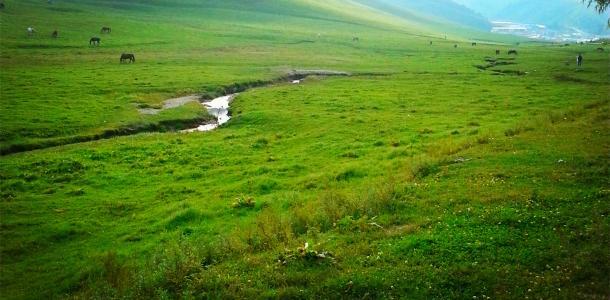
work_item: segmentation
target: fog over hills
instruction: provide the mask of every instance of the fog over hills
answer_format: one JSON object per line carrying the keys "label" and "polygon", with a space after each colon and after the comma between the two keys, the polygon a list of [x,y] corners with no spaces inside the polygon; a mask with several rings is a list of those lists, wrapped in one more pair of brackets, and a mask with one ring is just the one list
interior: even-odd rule
{"label": "fog over hills", "polygon": [[371,7],[408,20],[435,27],[448,29],[447,25],[456,30],[468,28],[499,33],[518,35],[530,38],[559,41],[580,41],[594,39],[610,35],[610,31],[607,26],[608,14],[598,14],[592,7],[588,7],[579,0],[500,0],[493,1],[485,0],[430,0],[426,1],[406,0],[354,0],[365,6]]}
{"label": "fog over hills", "polygon": [[533,24],[544,25],[547,30],[557,35],[566,34],[577,34],[595,36],[603,36],[610,35],[607,25],[608,13],[597,14],[593,8],[589,8],[579,0],[499,0],[495,1],[483,0],[453,0],[457,3],[459,3],[485,16],[491,21],[508,21],[523,24]]}

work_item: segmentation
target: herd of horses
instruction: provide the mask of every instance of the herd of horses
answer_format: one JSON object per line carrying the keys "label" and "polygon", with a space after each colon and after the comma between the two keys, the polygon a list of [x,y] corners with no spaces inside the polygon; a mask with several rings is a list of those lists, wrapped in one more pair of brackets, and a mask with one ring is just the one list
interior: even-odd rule
{"label": "herd of horses", "polygon": [[[128,62],[131,63],[135,63],[135,55],[131,53],[122,53],[120,59],[120,63]],[[89,42],[89,46],[100,46],[101,42],[101,38],[96,36],[90,38]],[[100,31],[101,34],[110,34],[113,30],[109,27],[103,26]],[[27,29],[29,37],[30,36],[34,35],[37,31],[31,26]],[[51,38],[58,38],[59,34],[58,30],[54,30],[51,34]],[[1,1],[0,4],[4,4]],[[2,5],[0,5],[0,8],[2,8]]]}
{"label": "herd of horses", "polygon": [[[518,51],[514,49],[510,49],[512,50],[508,50],[507,54],[510,55],[518,55]],[[501,54],[501,50],[497,49],[496,48],[495,53],[496,55],[500,55]],[[479,45],[475,42],[473,42],[472,41],[471,46],[474,46],[472,47]],[[457,49],[459,46],[458,44],[454,44],[453,47]],[[430,40],[429,45],[433,45],[433,42],[431,41]]]}
{"label": "herd of horses", "polygon": [[[135,63],[136,59],[135,60],[135,55],[131,53],[122,53],[120,57],[120,63],[124,63],[127,62],[131,63]],[[90,46],[99,46],[101,42],[101,38],[99,37],[91,37],[89,43]],[[113,30],[109,27],[105,26],[101,28],[100,33],[103,34],[110,34]]]}
{"label": "herd of horses", "polygon": [[[97,37],[91,37],[89,44],[91,46],[99,46],[101,41],[101,38]],[[101,28],[100,33],[103,34],[110,34],[112,30],[110,29],[112,28],[108,27],[105,26]]]}
{"label": "herd of horses", "polygon": [[[514,49],[510,49],[507,53],[509,55],[518,55],[518,51]],[[605,52],[605,49],[602,47],[600,47],[596,49],[598,52]],[[500,55],[501,54],[501,50],[496,49],[495,52],[496,55]],[[473,46],[477,46],[477,44],[476,42],[472,42],[471,45]],[[458,44],[454,44],[453,46],[454,48],[458,48],[459,46]],[[429,41],[429,45],[432,46],[434,42],[430,41]],[[565,46],[569,46],[571,44],[565,44]],[[583,44],[582,42],[579,44]],[[519,45],[519,43],[516,44]]]}
{"label": "herd of horses", "polygon": [[[131,63],[135,63],[135,55],[131,53],[122,53],[120,59],[120,63],[128,62]],[[90,46],[100,46],[101,42],[101,38],[96,36],[90,38],[89,43]],[[103,26],[100,31],[101,34],[110,34],[112,31],[111,27]],[[518,50],[512,49],[507,52],[508,55],[518,55]],[[33,27],[28,27],[28,35],[31,36],[36,32]],[[59,34],[58,30],[54,30],[51,35],[52,38],[58,38]],[[356,36],[352,36],[352,42],[360,42],[360,38]],[[596,49],[599,52],[603,52],[606,50],[601,47]],[[496,48],[495,53],[496,55],[500,55],[501,51]],[[4,3],[0,1],[0,9],[4,8]],[[472,42],[470,46],[477,46],[477,42]],[[433,45],[433,41],[429,41],[429,45],[432,46]],[[458,48],[458,44],[454,44],[453,47]],[[569,44],[565,45],[569,47]],[[320,35],[318,33],[318,38]],[[519,45],[519,43],[516,44]]]}

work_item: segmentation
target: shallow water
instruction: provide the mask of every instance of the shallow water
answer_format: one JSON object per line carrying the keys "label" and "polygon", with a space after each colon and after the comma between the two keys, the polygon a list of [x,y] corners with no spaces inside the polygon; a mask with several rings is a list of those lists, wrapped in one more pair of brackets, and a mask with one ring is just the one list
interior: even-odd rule
{"label": "shallow water", "polygon": [[202,124],[195,128],[184,130],[184,132],[199,132],[210,131],[217,128],[221,125],[224,124],[230,120],[229,111],[230,103],[234,98],[238,94],[232,94],[220,97],[219,97],[207,102],[203,102],[202,105],[204,105],[210,114],[216,117],[216,121],[214,123]]}

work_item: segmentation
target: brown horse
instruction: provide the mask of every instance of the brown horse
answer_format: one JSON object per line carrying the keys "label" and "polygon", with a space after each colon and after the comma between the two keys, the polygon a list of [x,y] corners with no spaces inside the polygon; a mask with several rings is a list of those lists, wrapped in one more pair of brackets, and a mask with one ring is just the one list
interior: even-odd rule
{"label": "brown horse", "polygon": [[500,50],[497,50],[495,51],[496,55],[500,55]]}
{"label": "brown horse", "polygon": [[111,33],[111,28],[109,27],[102,27],[101,30],[102,35],[104,33],[109,33],[107,34]]}
{"label": "brown horse", "polygon": [[135,63],[135,55],[133,54],[127,53],[123,53],[120,58],[120,63],[125,63],[123,62],[127,61],[131,63]]}
{"label": "brown horse", "polygon": [[596,49],[598,50],[596,51],[600,52],[604,52],[605,50],[605,49],[601,47]]}
{"label": "brown horse", "polygon": [[473,41],[472,46],[477,46],[477,44],[478,43],[474,42]]}
{"label": "brown horse", "polygon": [[513,55],[518,55],[518,54],[517,50],[516,50],[512,49],[514,50],[509,50],[508,53],[508,55],[515,54]]}
{"label": "brown horse", "polygon": [[54,30],[51,35],[53,39],[54,38],[57,38],[58,36],[58,31],[56,30]]}
{"label": "brown horse", "polygon": [[92,45],[95,46],[99,46],[101,41],[102,40],[98,37],[92,37],[89,42],[90,46]]}

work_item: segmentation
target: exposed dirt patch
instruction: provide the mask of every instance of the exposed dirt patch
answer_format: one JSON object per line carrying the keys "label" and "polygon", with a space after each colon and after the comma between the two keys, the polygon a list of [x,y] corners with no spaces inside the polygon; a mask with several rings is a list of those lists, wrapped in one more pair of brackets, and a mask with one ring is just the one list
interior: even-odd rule
{"label": "exposed dirt patch", "polygon": [[513,61],[515,58],[499,58],[485,57],[484,60],[487,64],[483,65],[474,65],[474,67],[482,71],[488,71],[490,68],[493,73],[490,75],[502,75],[523,76],[528,74],[528,72],[517,70],[513,70],[491,69],[496,68],[500,66],[517,65],[517,63]]}

